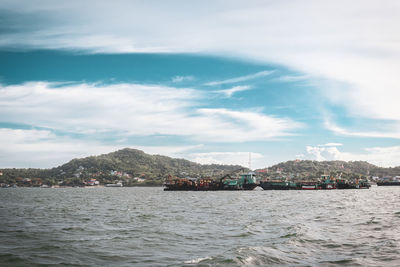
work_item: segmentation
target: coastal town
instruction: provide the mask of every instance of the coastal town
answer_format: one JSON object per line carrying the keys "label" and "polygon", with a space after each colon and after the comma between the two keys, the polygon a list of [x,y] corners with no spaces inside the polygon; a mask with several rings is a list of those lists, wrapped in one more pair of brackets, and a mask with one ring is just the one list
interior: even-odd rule
{"label": "coastal town", "polygon": [[80,166],[71,178],[64,179],[31,177],[19,177],[3,179],[4,173],[0,171],[0,188],[19,187],[29,187],[52,188],[79,187],[109,187],[136,186],[146,185],[146,180],[142,177],[134,177],[130,174],[124,173],[126,172],[112,170],[107,173],[100,172],[84,174],[84,167]]}

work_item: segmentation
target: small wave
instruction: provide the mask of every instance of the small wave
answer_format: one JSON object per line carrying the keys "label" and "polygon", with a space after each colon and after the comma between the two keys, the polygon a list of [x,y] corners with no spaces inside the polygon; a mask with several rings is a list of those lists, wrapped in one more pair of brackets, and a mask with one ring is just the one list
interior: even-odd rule
{"label": "small wave", "polygon": [[297,237],[298,234],[296,233],[291,233],[284,235],[280,236],[280,238],[288,238]]}
{"label": "small wave", "polygon": [[275,264],[286,264],[295,263],[286,253],[276,248],[270,247],[244,247],[246,248],[241,248],[236,251],[235,261],[240,265],[255,266],[261,266]]}
{"label": "small wave", "polygon": [[186,264],[196,264],[206,260],[210,260],[213,258],[211,257],[205,257],[201,258],[202,257],[190,260],[183,262]]}

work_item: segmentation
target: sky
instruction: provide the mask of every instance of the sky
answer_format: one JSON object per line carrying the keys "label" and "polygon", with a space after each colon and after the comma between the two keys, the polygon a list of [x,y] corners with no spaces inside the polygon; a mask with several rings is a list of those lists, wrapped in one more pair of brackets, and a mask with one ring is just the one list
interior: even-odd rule
{"label": "sky", "polygon": [[202,163],[237,164],[254,169],[267,167],[283,161],[299,159],[322,160],[368,161],[379,166],[392,167],[400,165],[400,15],[400,2],[393,0],[326,1],[308,0],[256,1],[91,1],[59,1],[47,0],[29,1],[1,0],[0,5],[0,167],[48,168],[58,166],[74,158],[107,153],[127,147],[139,149],[147,153],[182,158]]}

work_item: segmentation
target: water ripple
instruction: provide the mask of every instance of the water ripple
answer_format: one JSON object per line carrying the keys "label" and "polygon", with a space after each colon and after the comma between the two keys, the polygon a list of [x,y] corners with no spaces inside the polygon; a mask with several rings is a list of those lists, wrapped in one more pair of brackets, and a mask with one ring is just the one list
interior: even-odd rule
{"label": "water ripple", "polygon": [[269,266],[367,266],[400,266],[400,212],[397,203],[400,196],[400,187],[374,187],[369,190],[294,191],[208,192],[165,192],[160,188],[120,188],[112,190],[106,188],[88,189],[79,188],[57,189],[24,188],[0,189],[0,265],[40,266],[45,265],[100,266]]}

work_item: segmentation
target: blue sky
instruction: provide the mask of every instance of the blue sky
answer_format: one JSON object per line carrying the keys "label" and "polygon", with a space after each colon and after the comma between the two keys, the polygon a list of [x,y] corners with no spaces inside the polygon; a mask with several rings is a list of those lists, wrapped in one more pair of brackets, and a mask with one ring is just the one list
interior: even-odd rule
{"label": "blue sky", "polygon": [[198,162],[248,165],[250,151],[252,168],[266,167],[282,161],[297,159],[330,160],[365,160],[381,166],[400,166],[400,112],[399,105],[400,35],[398,13],[400,6],[396,1],[388,1],[383,4],[377,1],[279,1],[229,2],[211,1],[207,3],[171,1],[89,1],[64,3],[60,1],[4,1],[0,2],[1,25],[0,31],[0,167],[55,167],[73,158],[110,152],[125,147],[137,148],[149,153],[184,158]]}

